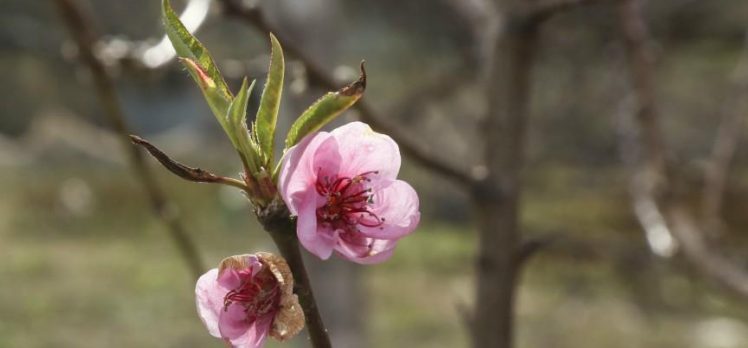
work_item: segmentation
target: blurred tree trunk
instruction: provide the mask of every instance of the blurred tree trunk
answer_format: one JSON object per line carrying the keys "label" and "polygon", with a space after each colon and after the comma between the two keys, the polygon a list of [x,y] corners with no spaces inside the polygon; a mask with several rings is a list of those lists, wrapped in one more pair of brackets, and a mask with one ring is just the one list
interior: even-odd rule
{"label": "blurred tree trunk", "polygon": [[484,157],[486,175],[480,179],[472,195],[480,237],[477,270],[476,302],[472,325],[473,347],[508,348],[512,346],[512,340],[515,291],[518,278],[518,256],[521,231],[520,218],[522,184],[521,175],[523,164],[528,94],[537,33],[536,22],[505,8],[503,27],[494,45],[486,89],[488,104],[484,127],[485,140]]}

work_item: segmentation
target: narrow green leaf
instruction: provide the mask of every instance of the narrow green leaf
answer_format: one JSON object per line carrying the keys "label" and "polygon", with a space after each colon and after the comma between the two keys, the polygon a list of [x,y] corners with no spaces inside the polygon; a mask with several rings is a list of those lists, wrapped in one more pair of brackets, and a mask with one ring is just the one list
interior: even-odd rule
{"label": "narrow green leaf", "polygon": [[241,125],[246,129],[246,111],[250,95],[255,83],[254,79],[251,84],[248,84],[248,80],[244,78],[239,91],[231,104],[230,111],[227,118],[232,125],[237,126]]}
{"label": "narrow green leaf", "polygon": [[218,119],[220,124],[225,127],[224,117],[233,98],[231,93],[217,67],[206,48],[188,31],[173,10],[168,0],[162,0],[163,17],[166,33],[181,60],[200,87],[211,109]]}
{"label": "narrow green leaf", "polygon": [[207,75],[206,71],[201,68],[195,61],[189,58],[180,58],[181,63],[182,62],[186,69],[195,80],[203,93],[205,99],[221,126],[225,129],[227,127],[225,116],[231,103],[231,99],[227,99],[223,94],[218,91],[215,81]]}
{"label": "narrow green leaf", "polygon": [[282,93],[284,77],[284,59],[282,47],[275,36],[271,33],[270,35],[271,47],[270,63],[266,82],[263,91],[253,130],[255,136],[260,146],[261,152],[265,157],[265,166],[267,167],[273,162],[273,148],[275,131]]}
{"label": "narrow green leaf", "polygon": [[366,86],[366,73],[364,69],[364,61],[361,64],[361,75],[359,79],[351,84],[336,92],[329,92],[309,107],[293,124],[287,135],[285,142],[285,148],[287,149],[296,144],[307,135],[316,131],[334,119],[344,111],[351,107],[362,96]]}
{"label": "narrow green leaf", "polygon": [[245,77],[238,93],[229,107],[226,117],[228,124],[227,130],[232,141],[235,147],[246,161],[245,165],[254,171],[258,171],[261,164],[259,156],[259,148],[250,135],[246,121],[247,108],[250,95],[255,83],[254,79],[250,85]]}

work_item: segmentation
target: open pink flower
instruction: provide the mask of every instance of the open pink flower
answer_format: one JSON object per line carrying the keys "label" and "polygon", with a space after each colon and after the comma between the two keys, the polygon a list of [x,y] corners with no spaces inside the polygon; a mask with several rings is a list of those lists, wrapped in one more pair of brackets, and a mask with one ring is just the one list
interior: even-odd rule
{"label": "open pink flower", "polygon": [[212,269],[199,278],[196,287],[196,293],[198,314],[212,336],[221,338],[236,348],[258,348],[263,346],[265,339],[269,335],[279,340],[285,340],[296,335],[304,326],[304,317],[296,296],[292,293],[293,281],[288,265],[282,258],[269,253],[258,253],[253,255],[232,256],[223,260],[217,269]]}
{"label": "open pink flower", "polygon": [[353,121],[330,132],[321,132],[308,136],[300,143],[290,149],[283,159],[279,182],[279,191],[291,213],[297,216],[297,233],[300,241],[304,247],[322,259],[328,259],[334,249],[345,258],[358,263],[367,264],[382,262],[391,256],[398,240],[415,229],[420,219],[418,196],[410,185],[396,178],[399,171],[401,160],[397,144],[388,136],[374,132],[367,124]]}

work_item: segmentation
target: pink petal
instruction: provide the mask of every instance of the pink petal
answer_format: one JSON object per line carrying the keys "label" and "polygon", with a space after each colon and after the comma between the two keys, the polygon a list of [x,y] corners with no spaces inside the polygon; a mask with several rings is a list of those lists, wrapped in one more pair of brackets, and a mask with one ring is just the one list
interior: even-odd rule
{"label": "pink petal", "polygon": [[248,325],[248,329],[240,336],[231,339],[227,339],[231,346],[237,348],[261,348],[268,335],[273,320],[276,313],[268,313]]}
{"label": "pink petal", "polygon": [[371,250],[366,255],[362,255],[359,251],[357,246],[350,245],[341,239],[335,250],[346,259],[361,264],[376,264],[385,261],[391,257],[396,246],[397,240],[380,240],[372,239]]}
{"label": "pink petal", "polygon": [[247,316],[244,307],[241,305],[235,303],[230,305],[224,310],[221,311],[219,315],[219,321],[218,325],[221,336],[232,341],[241,338],[248,332],[250,325],[246,320]]}
{"label": "pink petal", "polygon": [[366,124],[359,122],[352,122],[333,130],[330,134],[337,140],[340,151],[341,163],[340,174],[350,177],[364,173],[377,171],[379,176],[373,176],[372,180],[377,178],[393,180],[397,177],[401,163],[400,153],[398,146],[389,136],[375,132]]}
{"label": "pink petal", "polygon": [[223,308],[223,300],[229,290],[218,284],[218,269],[211,269],[199,278],[195,289],[197,310],[200,318],[212,336],[221,338],[221,335],[218,326],[219,316]]}
{"label": "pink petal", "polygon": [[315,154],[320,146],[324,143],[335,145],[334,140],[327,132],[320,132],[315,134],[305,137],[300,143],[290,148],[284,156],[282,160],[281,169],[278,186],[281,196],[288,207],[292,215],[298,215],[297,207],[302,203],[299,195],[302,195],[310,189],[314,190],[314,186],[317,180],[317,171],[314,165]]}
{"label": "pink petal", "polygon": [[371,212],[384,219],[384,223],[380,226],[376,227],[367,227],[359,225],[359,231],[369,237],[380,239],[398,239],[412,232],[417,226],[420,220],[419,201],[417,194],[413,188],[406,182],[400,180],[396,180],[374,190],[373,203],[370,207]]}
{"label": "pink petal", "polygon": [[276,314],[275,312],[271,312],[259,318],[251,325],[247,335],[248,338],[253,338],[247,343],[251,344],[247,347],[262,347],[263,343],[267,337]]}
{"label": "pink petal", "polygon": [[297,235],[302,245],[310,252],[324,260],[328,259],[332,253],[335,243],[335,239],[320,226],[318,227],[316,211],[318,205],[317,200],[318,195],[315,190],[307,193],[302,205],[298,208],[297,229]]}

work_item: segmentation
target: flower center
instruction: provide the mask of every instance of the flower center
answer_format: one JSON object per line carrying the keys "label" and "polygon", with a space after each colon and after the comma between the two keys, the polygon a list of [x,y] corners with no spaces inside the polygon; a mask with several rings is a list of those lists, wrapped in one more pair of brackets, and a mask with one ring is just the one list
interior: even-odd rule
{"label": "flower center", "polygon": [[247,322],[253,322],[258,318],[273,311],[279,305],[281,292],[279,284],[266,265],[265,267],[253,277],[250,270],[240,272],[240,277],[243,279],[238,287],[228,292],[224,298],[224,311],[228,310],[229,305],[234,304],[242,305],[247,316],[246,318]]}
{"label": "flower center", "polygon": [[326,198],[326,204],[317,209],[316,213],[319,223],[335,230],[342,230],[346,233],[358,232],[358,225],[369,227],[381,227],[385,221],[370,210],[373,198],[372,189],[365,187],[365,183],[370,182],[369,176],[379,174],[375,171],[370,171],[351,177],[325,177],[318,179],[315,186],[317,193]]}

